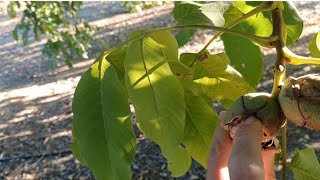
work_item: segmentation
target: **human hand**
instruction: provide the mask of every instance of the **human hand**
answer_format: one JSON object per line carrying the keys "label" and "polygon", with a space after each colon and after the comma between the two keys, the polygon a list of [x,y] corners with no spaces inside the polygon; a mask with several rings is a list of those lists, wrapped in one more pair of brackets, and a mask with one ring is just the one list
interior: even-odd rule
{"label": "human hand", "polygon": [[[211,180],[215,179],[219,180],[232,179],[260,179],[273,180],[275,179],[274,164],[274,155],[279,152],[276,148],[272,148],[265,150],[261,150],[262,130],[262,125],[259,119],[252,116],[243,121],[245,122],[240,125],[232,142],[228,132],[223,129],[221,125],[217,125],[214,135],[208,162],[207,180]],[[222,122],[226,112],[224,111],[220,113],[220,122]]]}

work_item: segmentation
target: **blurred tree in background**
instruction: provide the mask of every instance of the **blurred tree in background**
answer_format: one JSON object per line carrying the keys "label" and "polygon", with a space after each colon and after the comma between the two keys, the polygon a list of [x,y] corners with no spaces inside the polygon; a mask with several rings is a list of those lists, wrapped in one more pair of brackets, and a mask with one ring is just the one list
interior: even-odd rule
{"label": "blurred tree in background", "polygon": [[169,1],[124,1],[123,3],[122,1],[122,6],[128,9],[128,11],[132,13],[141,12],[145,9],[147,9],[157,6],[162,5],[168,2]]}
{"label": "blurred tree in background", "polygon": [[[39,41],[45,38],[46,42],[42,51],[43,55],[43,60],[47,62],[49,68],[54,70],[57,66],[65,64],[71,67],[76,60],[80,58],[88,58],[88,51],[91,47],[90,43],[92,42],[95,33],[98,29],[98,27],[91,25],[83,19],[82,19],[77,16],[82,3],[83,2],[52,2],[30,1],[20,2],[10,1],[7,8],[8,14],[11,18],[17,17],[17,9],[24,9],[21,20],[16,26],[12,33],[15,40],[17,41],[21,40],[25,46],[28,46],[29,40],[32,36],[33,32],[35,41]],[[125,1],[120,4],[127,9],[131,13],[144,11],[144,9],[148,9],[156,6],[163,5],[167,1]]]}
{"label": "blurred tree in background", "polygon": [[29,43],[30,34],[34,33],[35,40],[39,41],[43,38],[46,38],[47,40],[42,51],[44,60],[46,60],[50,69],[53,69],[59,65],[65,64],[71,67],[75,60],[81,58],[88,58],[88,50],[91,46],[90,44],[93,39],[93,35],[97,31],[97,27],[91,25],[83,19],[78,18],[77,14],[83,2],[34,2],[30,1],[20,2],[15,2],[11,1],[8,6],[7,10],[10,17],[16,17],[17,13],[16,11],[23,6],[25,6],[20,22],[16,26],[12,33],[15,40],[21,39],[26,47]]}

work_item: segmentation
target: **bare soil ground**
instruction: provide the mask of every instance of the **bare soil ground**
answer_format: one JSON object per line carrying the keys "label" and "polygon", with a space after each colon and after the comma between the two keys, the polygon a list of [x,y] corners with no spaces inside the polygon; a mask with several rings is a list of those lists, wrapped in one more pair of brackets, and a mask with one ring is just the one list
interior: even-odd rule
{"label": "bare soil ground", "polygon": [[[173,7],[172,3],[135,14],[129,14],[120,6],[120,2],[85,2],[79,15],[102,29],[97,35],[93,50],[90,55],[91,59],[83,60],[76,64],[73,69],[61,67],[52,72],[48,70],[45,61],[41,61],[41,50],[45,41],[31,43],[29,47],[25,47],[20,43],[14,41],[11,32],[20,18],[11,19],[6,15],[5,4],[1,1],[0,6],[0,119],[0,179],[93,179],[89,170],[78,162],[70,152],[72,115],[71,106],[74,90],[82,74],[90,65],[98,54],[105,49],[125,40],[131,30],[149,28],[162,27],[174,24],[171,13]],[[137,133],[138,139],[138,148],[135,163],[131,166],[134,173],[133,179],[173,179],[167,169],[166,161],[161,154],[158,146]],[[301,38],[292,50],[298,54],[309,56],[308,45],[314,33],[319,32],[320,14],[320,2],[295,2],[305,23],[305,28]],[[289,123],[288,134],[288,154],[289,160],[293,156],[295,148],[314,147],[318,157],[320,157],[320,132],[301,128]],[[271,68],[275,55],[274,50],[263,49],[266,69],[264,76],[259,86],[259,91],[271,91],[273,73]],[[190,51],[195,52],[201,49],[204,44],[209,40],[213,33],[208,31],[202,31],[197,33],[191,42],[180,49],[180,52]],[[192,167],[186,175],[176,179],[204,179],[206,171],[194,161]],[[298,76],[309,73],[319,73],[319,69],[312,66],[301,66],[297,67],[289,67],[289,75]],[[210,47],[211,52],[219,52],[223,50],[223,44],[219,41]],[[98,44],[98,40],[104,41],[104,47]],[[292,180],[292,174],[288,173],[288,178]]]}

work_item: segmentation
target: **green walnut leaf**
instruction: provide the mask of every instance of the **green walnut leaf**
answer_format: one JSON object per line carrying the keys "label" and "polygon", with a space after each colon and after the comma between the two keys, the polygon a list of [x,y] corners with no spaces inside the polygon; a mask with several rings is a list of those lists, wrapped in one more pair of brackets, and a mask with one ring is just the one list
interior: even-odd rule
{"label": "green walnut leaf", "polygon": [[240,73],[229,65],[230,63],[228,56],[224,53],[213,55],[205,53],[197,58],[195,54],[181,54],[180,58],[183,63],[190,64],[190,61],[194,59],[199,59],[193,64],[194,74],[194,83],[193,92],[197,94],[202,92],[207,96],[213,98],[217,100],[229,100],[234,101],[242,95],[253,91],[253,89],[245,80]]}
{"label": "green walnut leaf", "polygon": [[74,117],[72,130],[73,140],[72,150],[75,156],[92,171],[96,179],[130,179],[132,175],[130,168],[131,163],[133,162],[136,148],[136,140],[131,121],[130,113],[126,91],[119,80],[114,67],[109,62],[104,59],[109,57],[102,54],[98,59],[82,77],[76,89],[72,107]]}
{"label": "green walnut leaf", "polygon": [[[196,25],[194,24],[201,25],[213,25],[218,26],[220,27],[224,25],[225,21],[223,15],[225,11],[229,8],[229,5],[221,2],[215,2],[204,4],[202,4],[194,2],[182,2],[175,4],[173,11],[173,15],[178,25],[189,25],[191,24]],[[179,47],[182,46],[188,42],[193,35],[194,35],[195,31],[194,29],[185,29],[179,31],[176,37],[177,41],[178,41]]]}
{"label": "green walnut leaf", "polygon": [[116,49],[109,54],[107,59],[110,64],[114,67],[117,73],[117,75],[119,79],[122,83],[124,86],[124,77],[125,73],[124,64],[124,60],[126,56],[127,50],[127,46],[125,45],[126,46],[121,46]]}
{"label": "green walnut leaf", "polygon": [[320,58],[320,32],[318,32],[312,39],[309,46],[309,50],[312,57],[316,58]]}
{"label": "green walnut leaf", "polygon": [[287,31],[287,41],[286,43],[288,47],[289,47],[295,43],[299,38],[302,32],[303,28],[303,21],[299,15],[298,11],[294,5],[292,1],[284,1],[283,3],[284,7],[283,14],[283,18],[286,25]]}
{"label": "green walnut leaf", "polygon": [[184,89],[188,89],[192,88],[193,84],[193,70],[189,67],[185,66],[185,65],[178,61],[168,61],[170,68],[172,72],[175,76],[180,82]]}
{"label": "green walnut leaf", "polygon": [[225,22],[223,15],[225,11],[229,8],[229,5],[221,2],[216,2],[205,4],[201,4],[193,2],[183,2],[176,5],[173,11],[173,15],[175,19],[179,25],[196,24],[208,25],[223,26]]}
{"label": "green walnut leaf", "polygon": [[255,45],[251,42],[250,41],[240,37],[236,37],[232,35],[227,34],[223,34],[222,37],[223,42],[225,47],[225,50],[229,58],[231,63],[230,64],[243,75],[244,79],[249,83],[252,88],[256,88],[260,81],[262,77],[264,68],[262,55],[259,47]]}
{"label": "green walnut leaf", "polygon": [[196,30],[192,29],[183,29],[185,30],[180,30],[176,36],[175,37],[178,43],[179,48],[180,47],[188,43],[192,36],[195,34]]}
{"label": "green walnut leaf", "polygon": [[[225,46],[225,50],[227,54],[230,59],[231,65],[241,73],[246,80],[251,86],[251,87],[256,88],[263,74],[263,61],[261,53],[259,47],[255,45],[250,41],[246,39],[232,35],[228,34],[223,34],[221,37]],[[262,13],[258,13],[257,15],[249,18],[235,26],[233,29],[257,35],[262,36],[267,36],[271,35],[272,31],[272,25],[270,19]],[[233,6],[229,8],[229,10],[225,12],[224,16],[226,20],[226,24],[232,22],[236,19],[240,17],[243,13],[247,13],[255,7],[256,3],[255,2],[253,6],[251,2],[233,2]]]}
{"label": "green walnut leaf", "polygon": [[[186,120],[185,135],[182,142],[191,156],[204,167],[207,168],[207,162],[210,149],[212,136],[216,126],[218,122],[218,117],[216,113],[213,109],[212,100],[208,98],[200,96],[196,96],[191,93],[186,93],[186,104],[187,108],[186,115]],[[206,99],[209,99],[209,103],[208,103]]]}
{"label": "green walnut leaf", "polygon": [[289,165],[289,167],[292,171],[296,180],[316,180],[320,179],[320,165],[316,155],[314,149],[310,148],[308,148],[301,150],[297,150]]}
{"label": "green walnut leaf", "polygon": [[[273,27],[272,28],[272,23],[269,17],[267,16],[262,12],[259,13],[243,21],[233,28],[241,31],[259,36],[267,37],[271,35]],[[231,6],[224,14],[224,16],[226,20],[226,24],[242,16],[243,13],[247,13],[252,10],[261,3],[252,2],[240,1],[235,1],[232,3],[233,7]]]}
{"label": "green walnut leaf", "polygon": [[[189,169],[191,162],[191,158],[187,151],[179,145],[184,135],[185,119],[185,112],[184,91],[179,81],[171,71],[168,62],[169,60],[178,61],[178,46],[173,36],[167,31],[153,33],[138,40],[129,42],[127,53],[124,64],[125,72],[125,82],[130,100],[131,100],[135,109],[137,125],[142,132],[149,138],[159,144],[164,155],[168,160],[168,164],[173,176],[181,176]],[[141,31],[130,34],[132,38],[142,33]]]}

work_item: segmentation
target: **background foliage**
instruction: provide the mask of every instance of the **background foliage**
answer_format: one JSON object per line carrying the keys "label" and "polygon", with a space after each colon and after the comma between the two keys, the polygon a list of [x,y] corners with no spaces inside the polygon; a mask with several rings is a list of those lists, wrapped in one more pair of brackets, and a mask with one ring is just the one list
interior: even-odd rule
{"label": "background foliage", "polygon": [[97,27],[89,25],[85,20],[77,17],[78,11],[82,4],[82,2],[41,2],[27,1],[25,2],[11,1],[8,6],[8,13],[11,17],[15,17],[17,14],[17,9],[23,6],[27,6],[23,13],[21,20],[16,26],[13,32],[13,36],[15,40],[21,39],[24,45],[29,45],[30,33],[34,33],[35,40],[40,41],[43,37],[46,38],[46,42],[42,51],[44,55],[44,59],[47,61],[49,68],[54,69],[58,64],[64,63],[70,67],[71,67],[74,61],[79,58],[88,58],[88,50],[91,46],[90,44],[93,39],[93,35],[97,31]]}

